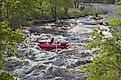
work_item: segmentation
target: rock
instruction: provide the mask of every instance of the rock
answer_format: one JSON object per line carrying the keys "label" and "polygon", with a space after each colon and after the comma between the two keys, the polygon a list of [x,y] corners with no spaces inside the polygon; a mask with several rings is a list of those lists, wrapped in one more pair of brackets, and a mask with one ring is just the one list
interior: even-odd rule
{"label": "rock", "polygon": [[[20,80],[86,80],[81,77],[83,77],[80,72],[76,72],[73,70],[76,70],[80,68],[80,66],[86,63],[91,60],[90,52],[87,52],[85,47],[84,44],[85,40],[87,39],[89,34],[92,30],[91,28],[86,27],[85,28],[81,22],[81,18],[80,20],[73,19],[68,21],[69,27],[70,28],[64,27],[59,27],[55,29],[55,24],[54,27],[49,27],[52,25],[44,26],[40,26],[37,28],[31,29],[30,33],[33,32],[37,32],[41,34],[39,35],[32,35],[28,36],[28,41],[28,48],[23,47],[19,49],[24,52],[21,53],[24,55],[23,60],[11,59],[13,60],[8,61],[7,66],[9,66],[10,67],[6,69],[13,70],[14,73],[16,73],[18,78],[20,78]],[[58,51],[56,54],[55,49],[50,50],[41,49],[36,45],[31,45],[31,43],[29,40],[30,39],[34,41],[40,41],[38,40],[39,38],[42,42],[45,39],[50,39],[50,37],[51,36],[63,35],[61,34],[64,34],[64,36],[65,39],[69,40],[73,43],[77,43],[77,44],[73,44],[66,49],[60,49],[56,50]],[[48,34],[49,32],[49,36],[47,36]],[[67,37],[67,38],[65,37],[66,35]],[[60,40],[62,38],[61,36]],[[81,44],[78,44],[79,42]],[[60,23],[59,25],[61,25]],[[64,24],[63,26],[65,26]]]}
{"label": "rock", "polygon": [[59,57],[55,59],[54,58],[53,65],[60,66],[64,65],[64,59],[63,59],[60,57]]}
{"label": "rock", "polygon": [[51,66],[49,67],[47,67],[45,71],[47,73],[52,73],[53,67]]}
{"label": "rock", "polygon": [[57,67],[49,66],[51,67],[48,67],[45,71],[45,73],[43,77],[41,78],[46,79],[51,79],[57,77],[62,77],[60,78],[56,78],[59,79],[68,80],[72,80],[74,77],[73,73],[72,73],[69,71],[65,69]]}
{"label": "rock", "polygon": [[41,61],[54,59],[54,56],[55,58],[57,54],[52,52],[48,53],[42,53],[35,55],[35,61]]}
{"label": "rock", "polygon": [[64,80],[60,77],[55,77],[55,79],[53,80]]}
{"label": "rock", "polygon": [[16,57],[10,57],[10,59],[8,59],[5,63],[5,69],[7,70],[11,70],[11,71],[17,68],[19,68],[23,65],[23,61]]}
{"label": "rock", "polygon": [[107,31],[102,31],[102,35],[106,38],[108,38],[112,37],[112,33]]}

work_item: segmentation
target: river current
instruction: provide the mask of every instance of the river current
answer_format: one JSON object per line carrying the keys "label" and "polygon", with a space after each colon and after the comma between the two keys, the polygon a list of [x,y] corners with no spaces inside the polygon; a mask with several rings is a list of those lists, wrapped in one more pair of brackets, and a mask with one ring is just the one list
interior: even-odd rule
{"label": "river current", "polygon": [[[89,37],[90,33],[91,33],[94,26],[96,26],[97,22],[97,21],[94,20],[91,20],[87,17],[82,17],[75,19],[63,20],[62,22],[52,23],[47,24],[42,26],[34,26],[30,28],[28,28],[24,31],[24,35],[28,38],[26,38],[26,42],[18,46],[18,51],[22,53],[21,54],[22,56],[18,58],[16,57],[11,57],[8,59],[6,59],[5,70],[11,71],[15,73],[17,77],[17,80],[86,80],[88,72],[85,72],[80,69],[80,67],[87,63],[88,63],[92,62],[93,58],[92,51],[85,48],[85,42]],[[50,39],[51,38],[50,35],[56,37],[62,38],[71,42],[71,44],[68,48],[64,49],[57,49],[47,50],[39,48],[37,44],[38,40]],[[113,12],[117,10],[114,7],[118,6],[116,5],[105,5],[104,7],[104,4],[93,4],[97,7],[102,7],[108,10],[110,12],[109,13],[105,15],[101,15],[105,18],[103,19],[98,21],[99,22],[98,23],[102,22],[106,22],[108,17],[116,14]],[[100,26],[106,27],[108,27],[104,24]],[[36,32],[36,36],[35,34]]]}

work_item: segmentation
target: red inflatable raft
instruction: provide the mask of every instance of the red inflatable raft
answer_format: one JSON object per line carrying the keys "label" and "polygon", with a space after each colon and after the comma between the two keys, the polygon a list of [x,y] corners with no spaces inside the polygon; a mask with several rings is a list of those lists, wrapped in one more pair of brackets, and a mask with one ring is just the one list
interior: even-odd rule
{"label": "red inflatable raft", "polygon": [[52,42],[54,43],[46,42],[39,42],[38,46],[41,48],[46,49],[54,49],[59,48],[63,49],[69,46],[70,44],[70,42]]}

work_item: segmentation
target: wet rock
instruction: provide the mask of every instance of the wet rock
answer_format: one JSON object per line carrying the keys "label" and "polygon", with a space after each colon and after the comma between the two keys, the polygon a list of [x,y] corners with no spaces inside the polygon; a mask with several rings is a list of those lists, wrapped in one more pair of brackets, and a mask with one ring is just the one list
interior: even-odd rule
{"label": "wet rock", "polygon": [[18,74],[22,74],[23,69],[18,69],[14,70],[15,73]]}
{"label": "wet rock", "polygon": [[53,78],[59,76],[57,77],[61,77],[66,80],[72,80],[74,77],[74,75],[69,71],[68,70],[57,67],[51,67],[47,68],[48,69],[44,72],[47,74],[44,75],[44,79],[46,79]]}
{"label": "wet rock", "polygon": [[55,77],[55,79],[53,80],[64,80],[60,77]]}
{"label": "wet rock", "polygon": [[46,52],[47,53],[42,53],[35,55],[35,61],[41,61],[54,59],[54,56],[55,58],[57,54],[53,52],[48,53]]}
{"label": "wet rock", "polygon": [[[27,49],[22,48],[22,50],[25,51],[21,53],[25,56],[21,58],[23,58],[19,63],[19,60],[14,60],[16,61],[12,63],[14,63],[17,65],[10,65],[10,67],[12,67],[13,72],[16,73],[18,78],[20,78],[20,80],[86,80],[85,77],[86,74],[83,73],[81,75],[80,70],[80,66],[83,65],[89,61],[90,61],[92,56],[90,55],[91,53],[87,51],[84,45],[85,40],[89,37],[89,33],[92,31],[91,28],[86,27],[85,28],[81,22],[81,18],[80,20],[76,19],[73,19],[68,21],[69,27],[67,29],[68,25],[59,26],[62,24],[55,24],[59,27],[56,28],[54,23],[50,25],[46,26],[41,26],[31,28],[30,33],[37,32],[37,36],[36,34],[28,36],[28,43],[29,41],[30,43],[29,39],[33,40],[34,42],[38,42],[39,40],[34,39],[36,38],[42,40],[52,38],[49,36],[47,36],[49,32],[49,35],[56,36],[60,35],[64,36],[65,39],[70,41],[72,42],[70,46],[68,48],[64,49],[60,49],[56,50],[59,52],[54,52],[56,51],[55,49],[49,50],[51,49],[45,50],[47,49],[41,49],[36,45],[29,44],[27,43],[29,45]],[[79,72],[73,71],[76,70],[79,69]],[[81,43],[79,44],[74,44],[76,43]],[[40,34],[39,36],[38,34],[39,32]],[[50,26],[54,25],[53,26],[53,27]],[[46,40],[49,41],[51,40]],[[22,61],[22,66],[21,64]],[[10,62],[9,64],[11,64]],[[64,27],[65,26],[67,27]],[[62,35],[63,34],[65,35]]]}
{"label": "wet rock", "polygon": [[84,58],[88,56],[92,57],[90,56],[92,56],[92,52],[87,50],[85,51],[84,51],[80,53],[82,58]]}
{"label": "wet rock", "polygon": [[57,57],[59,58],[54,59],[53,64],[54,65],[60,66],[64,65],[64,59],[60,58],[62,57]]}
{"label": "wet rock", "polygon": [[18,58],[14,57],[12,57],[6,61],[5,64],[5,70],[11,70],[11,71],[17,68],[19,68],[23,65],[23,61]]}
{"label": "wet rock", "polygon": [[35,48],[30,48],[28,49],[23,53],[22,54],[23,57],[28,58],[32,60],[34,59],[35,55],[36,55],[40,53],[40,50],[38,50]]}
{"label": "wet rock", "polygon": [[85,64],[86,62],[87,61],[80,59],[82,60],[79,59],[77,60],[71,61],[70,60],[66,66],[66,68],[72,68],[72,69],[76,67],[78,67]]}

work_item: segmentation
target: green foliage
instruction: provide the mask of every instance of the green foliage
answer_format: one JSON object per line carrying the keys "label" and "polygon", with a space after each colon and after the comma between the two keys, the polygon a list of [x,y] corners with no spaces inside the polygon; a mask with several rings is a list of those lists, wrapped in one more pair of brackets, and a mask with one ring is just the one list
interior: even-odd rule
{"label": "green foliage", "polygon": [[9,21],[10,25],[13,27],[18,27],[27,23],[28,23],[29,19],[32,19],[36,17],[38,15],[34,15],[37,14],[36,7],[37,1],[35,5],[34,3],[36,1],[30,0],[2,0],[1,3],[0,7],[1,17],[0,15],[1,20],[5,20]]}
{"label": "green foliage", "polygon": [[116,18],[113,18],[109,19],[109,24],[113,26],[113,27],[117,26],[116,27],[118,26],[118,28],[121,24],[121,19],[120,18],[114,19]]}
{"label": "green foliage", "polygon": [[12,52],[14,52],[15,54],[16,50],[16,43],[19,43],[23,41],[23,38],[20,30],[19,29],[13,30],[11,29],[8,22],[4,21],[2,22],[0,22],[0,38],[1,36],[0,41],[0,50],[1,52],[8,51],[11,53]]}
{"label": "green foliage", "polygon": [[115,0],[116,5],[117,4],[121,4],[121,0]]}
{"label": "green foliage", "polygon": [[[22,37],[21,30],[19,29],[12,30],[10,27],[9,22],[5,21],[1,22],[0,23],[0,69],[1,71],[4,66],[4,60],[3,55],[4,57],[7,56],[11,56],[16,55],[17,51],[16,53],[16,47],[17,43],[20,43],[25,39]],[[0,75],[0,80],[13,80],[14,78],[13,79],[13,74],[12,74],[8,72],[1,72]]]}
{"label": "green foliage", "polygon": [[34,3],[34,10],[37,12],[33,14],[36,15],[37,20],[38,19],[46,19],[47,17],[50,18],[48,17],[53,18],[60,18],[61,16],[61,18],[65,16],[66,15],[62,15],[65,14],[65,10],[67,10],[68,13],[68,7],[69,9],[72,5],[72,0],[43,0],[45,1],[41,0],[35,0]]}
{"label": "green foliage", "polygon": [[4,65],[3,61],[0,61],[0,68],[1,70]]}
{"label": "green foliage", "polygon": [[8,72],[1,72],[0,75],[0,80],[15,80],[14,75],[12,73]]}
{"label": "green foliage", "polygon": [[21,30],[14,27],[21,27],[21,25],[22,25],[28,21],[27,19],[29,19],[32,13],[33,5],[32,7],[33,3],[32,5],[32,0],[31,1],[25,0],[3,0],[1,1],[0,2],[0,80],[14,80],[14,75],[11,73],[3,70],[4,64],[4,59],[9,56],[17,55],[17,49],[16,51],[17,43],[21,43],[24,39],[21,33]]}
{"label": "green foliage", "polygon": [[92,63],[88,64],[87,65],[83,67],[83,69],[89,71],[88,80],[121,80],[121,66],[120,68],[121,64],[121,34],[120,36],[121,32],[121,19],[112,19],[109,21],[111,26],[110,28],[112,33],[112,37],[104,37],[103,32],[102,34],[103,30],[99,28],[101,27],[97,27],[96,30],[95,28],[92,34],[91,35],[90,40],[88,40],[87,44],[88,48],[93,48],[98,49],[92,53],[94,53],[94,59]]}
{"label": "green foliage", "polygon": [[[5,20],[9,21],[10,25],[13,27],[18,27],[22,25],[26,25],[30,24],[30,21],[32,21],[36,19],[42,19],[40,20],[47,19],[51,19],[62,18],[66,17],[66,18],[70,16],[68,15],[73,13],[74,12],[70,13],[72,12],[69,13],[69,9],[74,5],[74,2],[78,3],[78,5],[84,0],[28,0],[30,1],[26,0],[2,0],[0,4],[0,18],[1,20]],[[82,15],[84,14],[75,13],[78,15]],[[99,10],[101,10],[102,11],[98,11],[99,12],[103,12],[103,10],[99,9]],[[98,9],[96,10],[97,12]]]}

